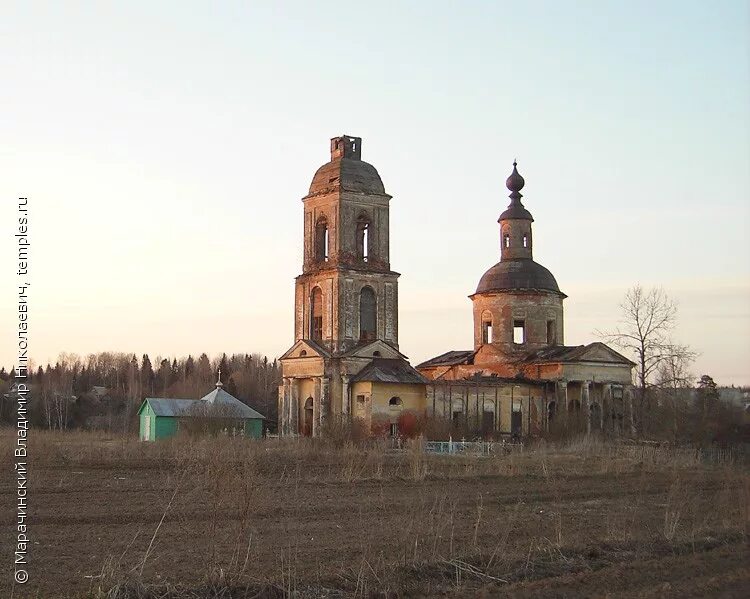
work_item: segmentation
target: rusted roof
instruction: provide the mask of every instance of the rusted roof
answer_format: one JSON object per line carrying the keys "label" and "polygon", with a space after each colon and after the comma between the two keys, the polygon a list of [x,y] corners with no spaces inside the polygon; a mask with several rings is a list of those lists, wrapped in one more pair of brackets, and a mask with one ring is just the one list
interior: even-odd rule
{"label": "rusted roof", "polygon": [[[571,346],[557,345],[547,347],[531,352],[520,359],[512,361],[517,365],[528,364],[586,362],[619,363],[635,365],[631,360],[601,342],[596,342],[586,345]],[[450,351],[419,364],[416,368],[426,368],[464,364],[473,364],[474,351]],[[614,360],[604,360],[597,358],[586,357],[586,353],[598,347],[604,348]],[[507,380],[500,377],[491,376],[492,380]]]}
{"label": "rusted roof", "polygon": [[458,350],[456,351],[449,351],[436,357],[417,365],[417,368],[425,368],[443,366],[448,366],[460,364],[471,363],[470,360],[476,352],[472,350]]}
{"label": "rusted roof", "polygon": [[[531,363],[549,363],[572,362],[589,362],[618,363],[628,364],[632,366],[636,364],[629,359],[602,342],[594,342],[586,345],[570,346],[552,346],[541,349],[531,353],[524,358],[524,362]],[[603,360],[584,356],[586,353],[598,347],[604,348],[617,362],[610,360]]]}
{"label": "rusted roof", "polygon": [[359,381],[365,381],[391,383],[424,384],[429,382],[407,362],[401,359],[375,358],[356,375],[352,379],[354,382]]}
{"label": "rusted roof", "polygon": [[504,377],[492,374],[489,375],[477,373],[473,375],[462,379],[442,379],[440,378],[429,381],[433,385],[450,386],[454,385],[459,386],[469,386],[479,384],[495,384],[499,383],[510,384],[530,384],[537,385],[542,384],[546,381],[521,376],[511,377]]}

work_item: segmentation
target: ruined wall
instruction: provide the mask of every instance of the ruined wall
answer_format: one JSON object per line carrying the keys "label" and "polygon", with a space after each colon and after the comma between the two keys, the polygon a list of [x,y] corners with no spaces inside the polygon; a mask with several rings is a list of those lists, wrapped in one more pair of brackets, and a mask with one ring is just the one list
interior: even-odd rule
{"label": "ruined wall", "polygon": [[588,363],[578,363],[574,364],[565,364],[563,367],[562,378],[569,380],[616,383],[627,385],[632,383],[632,370],[630,366],[624,364]]}
{"label": "ruined wall", "polygon": [[498,382],[497,384],[435,383],[427,385],[427,413],[436,417],[454,420],[458,412],[471,430],[480,430],[483,426],[483,413],[489,412],[493,413],[494,431],[507,434],[512,433],[512,415],[514,411],[520,414],[521,433],[536,432],[543,427],[543,415],[545,407],[544,386]]}

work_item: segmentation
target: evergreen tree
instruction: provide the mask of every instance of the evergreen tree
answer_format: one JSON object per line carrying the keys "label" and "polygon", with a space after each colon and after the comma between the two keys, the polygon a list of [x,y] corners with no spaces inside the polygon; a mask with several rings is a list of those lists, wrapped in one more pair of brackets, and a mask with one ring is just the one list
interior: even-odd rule
{"label": "evergreen tree", "polygon": [[154,381],[155,377],[151,363],[148,354],[144,354],[141,363],[141,388],[143,393],[152,396],[154,395]]}
{"label": "evergreen tree", "polygon": [[176,357],[172,363],[171,368],[169,384],[170,387],[176,383],[181,380],[181,375],[179,366]]}
{"label": "evergreen tree", "polygon": [[719,394],[717,386],[712,377],[704,374],[699,380],[697,386],[697,394],[699,403],[705,414],[714,411],[719,398]]}
{"label": "evergreen tree", "polygon": [[228,359],[226,353],[223,353],[219,363],[219,368],[221,371],[222,379],[228,381],[230,378],[232,373],[232,369],[230,368],[230,364]]}

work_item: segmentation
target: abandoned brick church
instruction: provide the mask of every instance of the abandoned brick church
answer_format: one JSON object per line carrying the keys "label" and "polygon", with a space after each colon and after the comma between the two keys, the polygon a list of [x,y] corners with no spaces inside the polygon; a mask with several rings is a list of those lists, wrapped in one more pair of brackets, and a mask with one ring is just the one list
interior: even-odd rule
{"label": "abandoned brick church", "polygon": [[413,368],[400,350],[398,340],[398,273],[391,269],[389,247],[389,196],[376,169],[361,159],[362,143],[358,137],[344,136],[331,139],[331,160],[317,170],[304,200],[304,269],[295,281],[295,343],[281,358],[283,382],[279,390],[279,432],[283,435],[322,435],[329,420],[359,418],[369,427],[385,424],[397,435],[399,418],[405,411],[457,421],[478,434],[534,435],[548,429],[556,422],[574,418],[588,430],[624,431],[632,426],[631,391],[632,362],[601,342],[576,346],[564,345],[564,295],[552,273],[533,259],[532,215],[521,202],[524,183],[515,163],[506,183],[511,203],[500,216],[500,261],[485,272],[471,298],[473,309],[473,349],[448,351]]}

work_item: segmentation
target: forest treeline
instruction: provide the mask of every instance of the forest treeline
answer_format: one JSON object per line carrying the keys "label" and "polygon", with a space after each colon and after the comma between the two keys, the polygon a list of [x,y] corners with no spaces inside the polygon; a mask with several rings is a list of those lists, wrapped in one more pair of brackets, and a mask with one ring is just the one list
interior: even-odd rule
{"label": "forest treeline", "polygon": [[[279,362],[258,354],[234,354],[211,358],[204,353],[198,357],[156,358],[152,361],[148,355],[102,352],[84,357],[63,352],[55,363],[30,368],[30,377],[29,414],[32,425],[52,429],[86,428],[116,431],[137,430],[137,410],[145,397],[200,398],[216,386],[219,368],[224,389],[265,416],[271,424],[276,421],[277,391],[281,376]],[[2,368],[0,372],[0,417],[4,423],[13,420],[16,407],[13,389],[16,373]]]}

